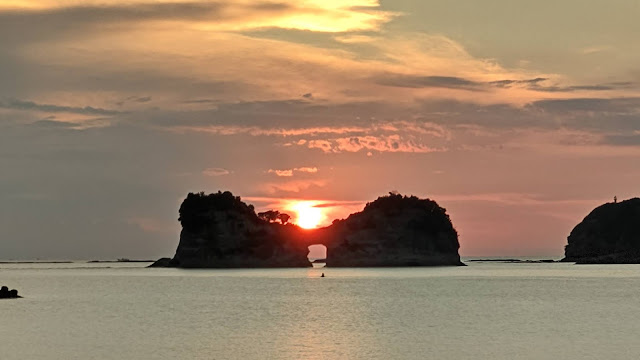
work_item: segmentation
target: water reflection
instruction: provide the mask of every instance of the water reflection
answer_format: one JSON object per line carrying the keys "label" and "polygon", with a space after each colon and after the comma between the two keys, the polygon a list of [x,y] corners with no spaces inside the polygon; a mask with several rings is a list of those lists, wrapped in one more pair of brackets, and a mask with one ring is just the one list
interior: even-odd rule
{"label": "water reflection", "polygon": [[[355,296],[337,289],[344,288],[344,278],[339,277],[331,278],[331,269],[323,268],[309,268],[306,275],[314,280],[302,283],[295,301],[287,304],[288,308],[284,311],[291,315],[291,320],[283,322],[284,326],[279,329],[274,347],[274,357],[284,359],[369,359],[381,354],[380,344],[376,339],[374,322],[379,320],[368,305],[372,298]],[[326,278],[319,277],[324,271]]]}

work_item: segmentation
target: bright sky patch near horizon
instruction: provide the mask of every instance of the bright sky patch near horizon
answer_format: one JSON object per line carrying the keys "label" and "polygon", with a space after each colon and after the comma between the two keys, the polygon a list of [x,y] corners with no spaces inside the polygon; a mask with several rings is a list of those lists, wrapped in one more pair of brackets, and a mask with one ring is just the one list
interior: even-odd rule
{"label": "bright sky patch near horizon", "polygon": [[177,208],[188,192],[230,190],[263,210],[291,199],[321,202],[327,219],[343,217],[390,191],[432,198],[447,209],[460,235],[461,255],[561,255],[570,230],[593,208],[604,202],[637,196],[640,173],[640,29],[640,1],[617,0],[467,1],[422,0],[264,1],[11,0],[0,3],[0,259],[150,258],[173,255],[178,239]]}

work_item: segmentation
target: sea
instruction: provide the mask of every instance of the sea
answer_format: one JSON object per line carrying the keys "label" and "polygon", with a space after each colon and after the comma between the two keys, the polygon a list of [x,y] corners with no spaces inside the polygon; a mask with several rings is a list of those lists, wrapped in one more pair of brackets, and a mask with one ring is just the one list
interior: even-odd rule
{"label": "sea", "polygon": [[146,267],[148,263],[96,263],[78,262],[59,264],[0,264],[0,284],[18,289],[22,299],[0,300],[0,359],[402,359],[640,359],[640,265],[578,265],[567,263],[510,263],[466,261],[467,267],[352,268],[272,269],[210,270],[189,270]]}

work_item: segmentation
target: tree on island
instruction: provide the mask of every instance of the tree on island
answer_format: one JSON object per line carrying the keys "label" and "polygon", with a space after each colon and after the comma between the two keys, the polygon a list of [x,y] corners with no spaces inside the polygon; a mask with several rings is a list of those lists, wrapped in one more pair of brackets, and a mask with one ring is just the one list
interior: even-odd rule
{"label": "tree on island", "polygon": [[290,220],[291,216],[285,213],[280,213],[277,218],[278,218],[283,225],[286,225],[289,220]]}
{"label": "tree on island", "polygon": [[275,210],[268,210],[268,211],[257,213],[258,217],[265,221],[270,222],[275,222],[280,214],[279,211]]}
{"label": "tree on island", "polygon": [[261,212],[257,214],[259,218],[270,223],[276,222],[276,220],[279,220],[281,224],[285,225],[289,221],[291,217],[288,214],[284,213],[280,213],[279,211],[275,210],[267,210],[269,211]]}

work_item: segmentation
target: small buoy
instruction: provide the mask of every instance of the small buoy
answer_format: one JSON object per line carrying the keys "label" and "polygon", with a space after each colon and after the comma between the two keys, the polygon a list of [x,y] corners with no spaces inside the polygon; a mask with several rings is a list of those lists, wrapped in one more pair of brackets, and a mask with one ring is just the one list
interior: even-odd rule
{"label": "small buoy", "polygon": [[322,273],[321,277],[325,277],[325,275],[326,274]]}

